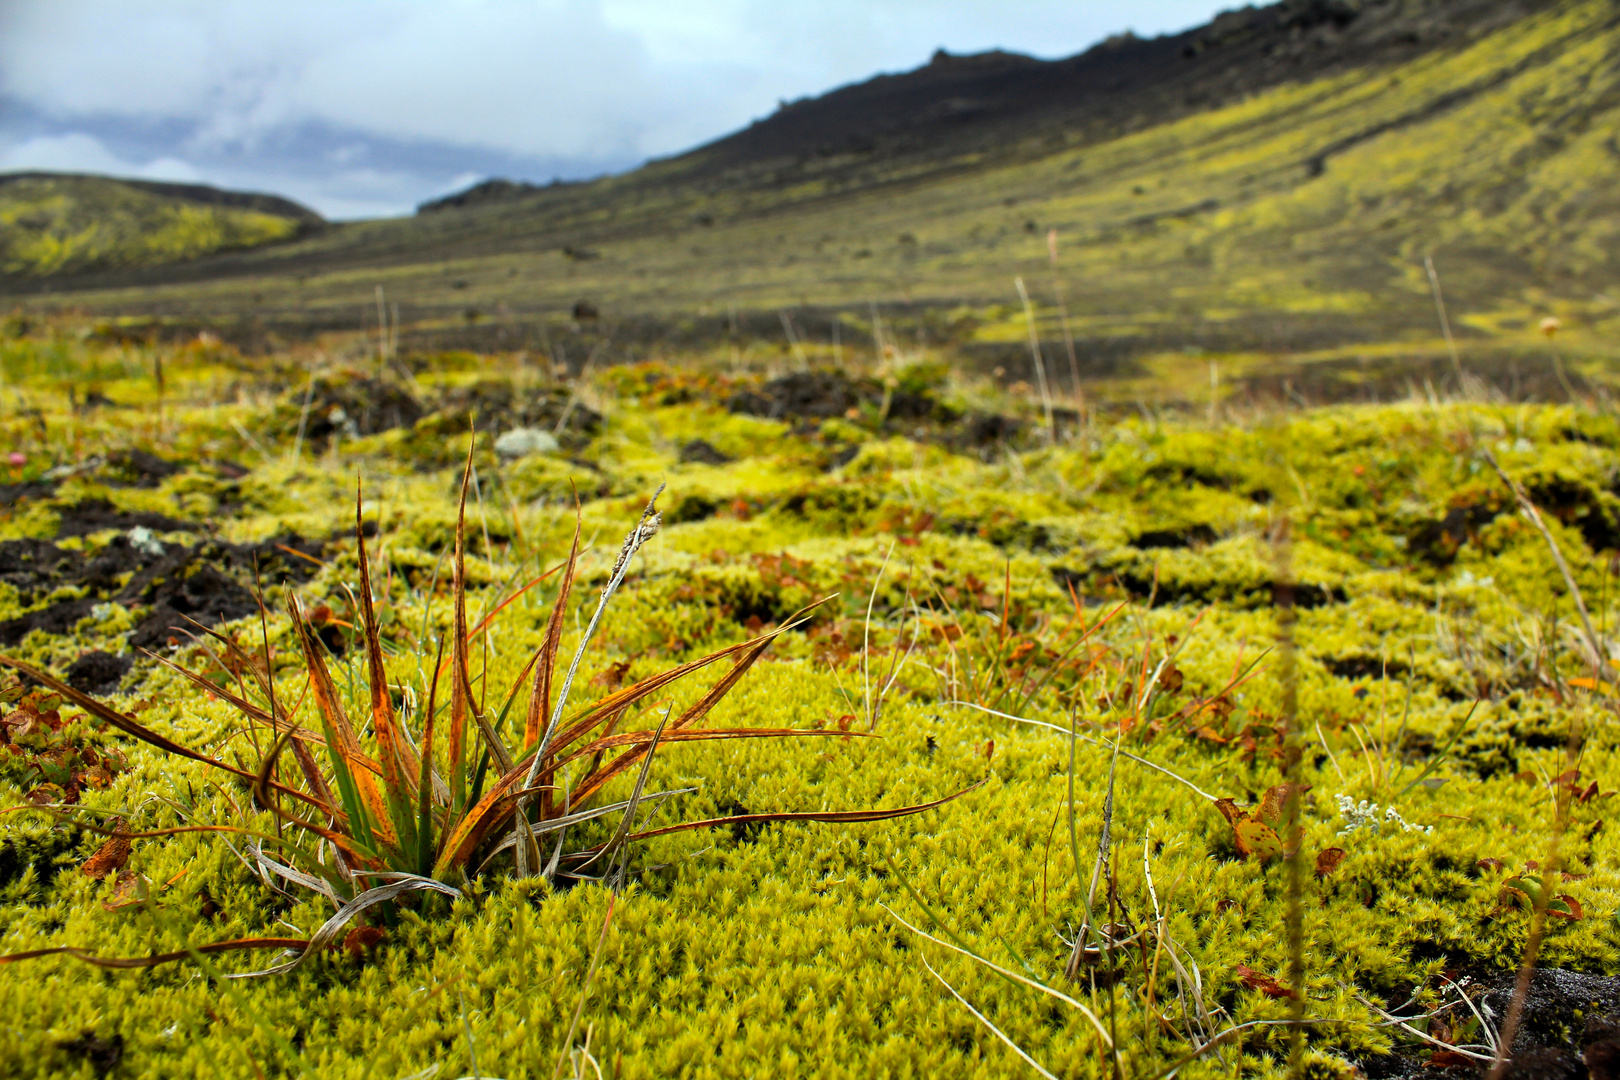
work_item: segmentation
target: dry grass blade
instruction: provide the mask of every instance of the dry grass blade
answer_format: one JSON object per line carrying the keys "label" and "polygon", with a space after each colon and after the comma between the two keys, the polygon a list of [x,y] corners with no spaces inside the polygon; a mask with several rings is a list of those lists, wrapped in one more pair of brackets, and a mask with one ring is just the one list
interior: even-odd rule
{"label": "dry grass blade", "polygon": [[1056,1076],[1038,1063],[1008,1036],[972,1005],[941,976],[928,963],[926,958],[920,958],[924,966],[956,999],[972,1015],[1023,1061],[1049,1080],[1059,1080]]}
{"label": "dry grass blade", "polygon": [[617,901],[616,894],[610,894],[608,905],[601,931],[589,965],[564,1043],[563,1057],[560,1057],[552,1075],[553,1080],[561,1073],[563,1062],[569,1053],[596,972],[599,966],[602,953]]}
{"label": "dry grass blade", "polygon": [[470,444],[459,491],[452,571],[453,616],[452,633],[451,696],[448,738],[450,784],[453,812],[465,806],[467,796],[466,726],[471,697],[468,673],[465,550],[465,510],[472,470],[475,437]]}
{"label": "dry grass blade", "polygon": [[535,665],[534,684],[528,708],[523,746],[525,751],[537,745],[543,731],[543,726],[552,709],[552,681],[565,620],[567,604],[575,579],[580,550],[581,524],[576,511],[576,523],[570,551],[564,566],[564,573]]}
{"label": "dry grass blade", "polygon": [[1540,533],[1547,544],[1579,614],[1591,653],[1590,662],[1594,668],[1595,677],[1601,677],[1601,669],[1608,661],[1607,651],[1593,626],[1581,591],[1556,540],[1536,507],[1522,486],[1505,472],[1489,448],[1482,450],[1482,455],[1510,490],[1524,515]]}
{"label": "dry grass blade", "polygon": [[311,689],[324,724],[327,744],[334,767],[339,793],[349,817],[351,834],[364,846],[371,846],[373,836],[388,844],[398,844],[398,839],[374,774],[358,763],[364,755],[357,736],[344,711],[339,693],[322,656],[323,647],[311,628],[295,596],[288,594],[287,607],[311,681]]}
{"label": "dry grass blade", "polygon": [[597,859],[606,856],[611,861],[625,841],[634,823],[636,811],[642,798],[655,754],[669,721],[669,709],[665,713],[658,726],[652,733],[643,764],[630,798],[626,802],[624,813],[619,826],[612,838],[594,854],[578,869],[582,870]]}
{"label": "dry grass blade", "polygon": [[[1020,723],[1049,729],[1103,749],[1113,750],[1113,745],[1047,722],[1017,716],[971,702],[958,700],[945,703],[972,708],[993,715]],[[1204,791],[1180,775],[1146,758],[1120,750],[1119,756],[1165,775],[1177,781],[1212,803],[1218,801],[1216,797]]]}
{"label": "dry grass blade", "polygon": [[262,937],[238,939],[195,946],[188,949],[145,957],[123,958],[102,957],[89,951],[69,946],[55,947],[0,956],[0,965],[54,955],[67,955],[99,967],[117,969],[147,968],[184,959],[196,951],[207,954],[235,951],[266,949],[304,949],[310,944],[306,939]]}
{"label": "dry grass blade", "polygon": [[282,964],[259,971],[227,975],[226,978],[250,978],[281,973],[298,967],[313,954],[335,942],[345,926],[363,911],[378,904],[390,901],[409,891],[437,891],[458,899],[463,894],[455,888],[433,880],[412,875],[393,875],[404,879],[370,889],[353,898],[323,924],[304,945],[298,956]]}
{"label": "dry grass blade", "polygon": [[[874,733],[828,729],[749,728],[745,729],[705,729],[664,732],[657,740],[664,742],[687,742],[755,738],[784,738],[795,737],[882,738]],[[574,761],[606,749],[624,746],[634,746],[645,749],[645,744],[654,740],[655,733],[650,731],[636,731],[603,736],[557,761],[555,767],[559,769]]]}
{"label": "dry grass blade", "polygon": [[915,934],[943,947],[965,956],[992,971],[1016,983],[1038,991],[1070,1006],[1085,1016],[1107,1046],[1112,1047],[1113,1041],[1108,1032],[1094,1012],[1085,1005],[1066,994],[991,962],[959,944],[954,944],[933,936],[913,925],[885,905],[880,905],[897,921]]}
{"label": "dry grass blade", "polygon": [[631,835],[628,840],[638,841],[662,835],[703,828],[789,821],[809,821],[833,823],[854,823],[886,820],[925,812],[950,803],[976,790],[987,782],[988,777],[950,795],[934,801],[884,810],[838,811],[824,812],[790,812],[747,814],[682,823]]}

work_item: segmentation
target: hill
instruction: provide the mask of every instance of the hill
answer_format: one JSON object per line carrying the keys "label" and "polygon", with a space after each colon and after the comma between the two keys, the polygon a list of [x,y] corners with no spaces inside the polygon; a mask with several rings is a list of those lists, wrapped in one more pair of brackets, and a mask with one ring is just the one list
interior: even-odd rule
{"label": "hill", "polygon": [[1294,0],[1225,14],[1196,31],[1150,40],[1116,37],[1074,58],[1047,62],[1005,54],[936,57],[927,66],[794,103],[733,136],[618,177],[542,188],[500,184],[408,219],[343,224],[290,243],[139,272],[62,278],[55,286],[79,307],[212,320],[252,309],[254,325],[297,331],[355,327],[355,313],[381,283],[407,323],[435,329],[436,339],[536,343],[583,298],[623,340],[722,337],[736,319],[774,329],[784,309],[800,322],[801,339],[828,338],[838,311],[858,330],[871,303],[939,312],[969,304],[972,318],[928,327],[1013,355],[1021,338],[1013,276],[1029,278],[1041,302],[1052,297],[1046,233],[1054,228],[1075,331],[1094,370],[1160,350],[1295,352],[1438,339],[1423,256],[1433,254],[1466,337],[1521,337],[1550,309],[1575,322],[1612,318],[1620,197],[1611,181],[1620,144],[1620,10],[1605,0],[1551,3],[1472,0]]}
{"label": "hill", "polygon": [[325,224],[317,213],[277,196],[225,191],[206,186],[118,179],[78,174],[18,173],[0,175],[0,274],[15,279],[119,269],[140,269],[196,258],[224,250],[248,248],[301,236]]}

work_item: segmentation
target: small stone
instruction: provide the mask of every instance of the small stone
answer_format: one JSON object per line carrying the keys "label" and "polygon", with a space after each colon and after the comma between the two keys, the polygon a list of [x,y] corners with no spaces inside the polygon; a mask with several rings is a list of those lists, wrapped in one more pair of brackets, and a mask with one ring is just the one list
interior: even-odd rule
{"label": "small stone", "polygon": [[505,432],[496,439],[494,446],[496,454],[503,459],[516,459],[536,454],[547,454],[554,453],[560,448],[557,439],[549,432],[536,428],[521,427]]}

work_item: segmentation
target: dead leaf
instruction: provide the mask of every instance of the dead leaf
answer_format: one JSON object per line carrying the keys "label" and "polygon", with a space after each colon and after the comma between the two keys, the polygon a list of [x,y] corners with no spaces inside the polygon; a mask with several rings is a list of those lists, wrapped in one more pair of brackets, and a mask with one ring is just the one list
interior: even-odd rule
{"label": "dead leaf", "polygon": [[1463,1054],[1449,1050],[1438,1050],[1425,1063],[1426,1067],[1441,1068],[1476,1067],[1481,1063]]}
{"label": "dead leaf", "polygon": [[1215,806],[1228,822],[1235,827],[1238,823],[1246,817],[1245,813],[1238,808],[1233,800],[1229,798],[1215,799]]}
{"label": "dead leaf", "polygon": [[1346,852],[1342,848],[1333,847],[1324,850],[1318,854],[1315,863],[1316,876],[1323,877],[1333,874],[1346,857]]}
{"label": "dead leaf", "polygon": [[[1255,813],[1257,818],[1275,827],[1281,824],[1284,810],[1289,797],[1297,785],[1285,783],[1276,785],[1266,791]],[[1301,784],[1297,786],[1300,799],[1310,790],[1311,784]]]}
{"label": "dead leaf", "polygon": [[351,958],[358,960],[387,937],[387,931],[381,927],[361,926],[350,929],[344,939],[342,947],[346,950]]}
{"label": "dead leaf", "polygon": [[627,660],[614,661],[603,671],[594,677],[591,681],[591,685],[604,687],[610,689],[616,689],[623,684],[625,678],[631,666],[631,661]]}
{"label": "dead leaf", "polygon": [[1572,922],[1579,921],[1584,918],[1584,911],[1578,900],[1567,894],[1560,894],[1549,902],[1546,910],[1548,915],[1554,915]]}
{"label": "dead leaf", "polygon": [[1502,869],[1504,865],[1502,859],[1492,858],[1482,858],[1475,863],[1477,867],[1493,871],[1498,871]]}
{"label": "dead leaf", "polygon": [[132,845],[129,838],[121,836],[115,836],[106,840],[87,860],[81,868],[83,875],[98,880],[105,878],[108,874],[121,870],[127,862],[130,855]]}
{"label": "dead leaf", "polygon": [[150,895],[146,879],[140,875],[126,869],[118,872],[111,900],[102,902],[101,906],[108,911],[115,912],[143,906],[148,902]]}
{"label": "dead leaf", "polygon": [[1242,984],[1249,989],[1256,990],[1269,997],[1279,999],[1286,999],[1292,997],[1292,993],[1275,979],[1240,964],[1235,967],[1235,973]]}
{"label": "dead leaf", "polygon": [[1283,845],[1275,830],[1263,822],[1253,819],[1247,819],[1237,823],[1234,829],[1237,847],[1240,853],[1246,856],[1254,856],[1263,860],[1284,855]]}

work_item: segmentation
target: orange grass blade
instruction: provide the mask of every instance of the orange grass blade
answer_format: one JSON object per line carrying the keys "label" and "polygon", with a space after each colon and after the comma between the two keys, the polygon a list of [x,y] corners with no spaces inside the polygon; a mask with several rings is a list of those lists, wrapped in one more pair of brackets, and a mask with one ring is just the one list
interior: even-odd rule
{"label": "orange grass blade", "polygon": [[580,547],[581,524],[576,505],[576,526],[569,555],[564,565],[565,571],[541,647],[537,654],[534,677],[534,684],[527,713],[523,748],[526,752],[538,744],[551,711],[552,687],[568,599],[575,580]]}
{"label": "orange grass blade", "polygon": [[[701,698],[670,726],[672,736],[694,724],[711,710],[736,684],[746,672],[774,641],[774,635],[749,642],[733,669],[720,678]],[[647,746],[635,746],[581,782],[571,795],[570,803],[581,804],[599,791],[616,776],[630,768],[646,753]]]}
{"label": "orange grass blade", "polygon": [[459,819],[443,843],[433,870],[433,876],[440,879],[452,868],[464,866],[485,836],[501,822],[502,817],[512,809],[512,803],[528,790],[519,787],[527,772],[526,763],[519,763],[484,794],[478,803]]}
{"label": "orange grass blade", "polygon": [[[321,647],[312,633],[295,596],[288,594],[288,610],[304,656],[317,706],[326,728],[327,746],[332,755],[340,791],[351,786],[356,800],[352,803],[345,797],[350,814],[350,826],[356,840],[367,846],[373,829],[384,843],[394,844],[398,841],[374,776],[371,772],[359,767],[358,758],[363,757],[357,737],[344,712],[334,683],[321,655]],[[364,820],[355,820],[357,810],[363,811]]]}
{"label": "orange grass blade", "polygon": [[779,627],[762,636],[732,645],[655,675],[601,698],[576,716],[574,723],[553,738],[549,752],[556,752],[569,745],[613,714],[655,693],[670,684],[721,659],[754,650],[756,655],[739,662],[740,670],[735,668],[724,689],[710,701],[708,696],[681,716],[672,727],[689,726],[707,712],[776,637],[803,624],[805,614],[828,601],[829,596],[797,612]]}
{"label": "orange grass blade", "polygon": [[373,599],[371,574],[363,530],[361,489],[357,480],[356,513],[356,534],[361,608],[367,658],[373,733],[377,740],[388,811],[398,842],[408,851],[416,848],[412,813],[419,762],[398,726],[388,691],[387,677]]}

